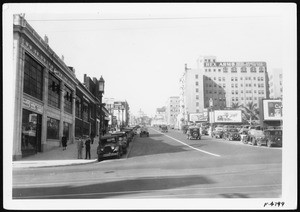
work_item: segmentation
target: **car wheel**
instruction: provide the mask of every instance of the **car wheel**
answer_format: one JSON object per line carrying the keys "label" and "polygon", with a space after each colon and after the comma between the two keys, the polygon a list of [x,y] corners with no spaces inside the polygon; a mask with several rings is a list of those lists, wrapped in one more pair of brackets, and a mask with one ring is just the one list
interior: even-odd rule
{"label": "car wheel", "polygon": [[272,147],[271,141],[268,139],[267,142],[267,147]]}

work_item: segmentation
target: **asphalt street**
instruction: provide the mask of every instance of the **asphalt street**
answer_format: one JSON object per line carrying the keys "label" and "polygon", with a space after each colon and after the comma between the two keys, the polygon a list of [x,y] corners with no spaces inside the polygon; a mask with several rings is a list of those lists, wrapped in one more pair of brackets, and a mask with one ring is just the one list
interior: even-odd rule
{"label": "asphalt street", "polygon": [[270,148],[247,145],[239,141],[227,141],[220,139],[213,139],[209,136],[202,136],[202,140],[189,140],[180,131],[172,130],[166,133],[161,133],[155,128],[149,128],[150,136],[144,137],[137,136],[126,156],[119,159],[108,159],[100,162],[78,165],[21,169],[13,168],[13,199],[103,199],[118,198],[122,199],[196,198],[274,198],[281,197],[282,191],[282,149],[274,147]]}

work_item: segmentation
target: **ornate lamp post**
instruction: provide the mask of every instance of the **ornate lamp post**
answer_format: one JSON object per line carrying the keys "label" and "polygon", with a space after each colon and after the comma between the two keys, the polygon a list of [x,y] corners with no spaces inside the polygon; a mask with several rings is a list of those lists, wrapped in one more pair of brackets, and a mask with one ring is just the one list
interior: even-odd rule
{"label": "ornate lamp post", "polygon": [[102,121],[102,98],[104,91],[105,82],[102,76],[101,77],[99,81],[99,90],[100,106],[100,125],[99,132],[100,130],[99,134],[101,138],[102,132],[102,128],[103,130],[102,124],[103,126]]}

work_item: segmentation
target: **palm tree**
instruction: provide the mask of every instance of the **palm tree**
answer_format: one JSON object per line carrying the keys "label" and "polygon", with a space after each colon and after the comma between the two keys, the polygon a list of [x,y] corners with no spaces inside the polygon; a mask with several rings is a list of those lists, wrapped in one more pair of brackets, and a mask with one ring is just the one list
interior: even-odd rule
{"label": "palm tree", "polygon": [[247,103],[247,105],[242,107],[244,112],[245,117],[251,121],[249,121],[251,125],[252,122],[252,119],[258,120],[259,119],[258,116],[258,111],[257,104],[252,102],[248,102],[250,103]]}
{"label": "palm tree", "polygon": [[232,109],[237,109],[241,108],[242,105],[239,105],[239,103],[232,103],[231,108]]}

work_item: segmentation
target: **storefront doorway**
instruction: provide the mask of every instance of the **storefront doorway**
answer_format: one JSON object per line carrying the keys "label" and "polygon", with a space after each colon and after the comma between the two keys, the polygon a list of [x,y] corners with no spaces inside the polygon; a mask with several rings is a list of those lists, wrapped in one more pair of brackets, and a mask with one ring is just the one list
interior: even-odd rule
{"label": "storefront doorway", "polygon": [[22,132],[21,145],[22,157],[24,157],[35,154],[38,152],[41,152],[41,129],[42,117],[41,115],[25,109],[23,109],[22,124]]}

